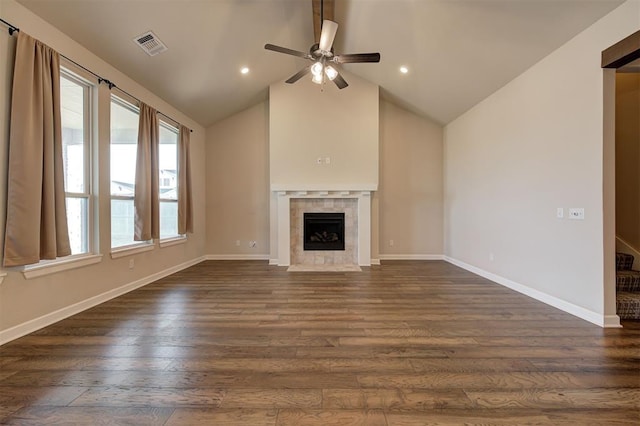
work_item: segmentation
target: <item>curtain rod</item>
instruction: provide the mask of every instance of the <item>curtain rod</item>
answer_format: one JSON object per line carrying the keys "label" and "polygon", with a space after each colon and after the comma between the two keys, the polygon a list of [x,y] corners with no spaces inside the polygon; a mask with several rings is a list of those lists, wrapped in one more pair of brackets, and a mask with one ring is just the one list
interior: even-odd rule
{"label": "curtain rod", "polygon": [[[62,57],[80,68],[96,77],[98,80],[98,84],[106,83],[111,91],[115,87],[120,91],[132,98],[142,103],[140,99],[132,95],[126,91],[119,87],[114,83],[109,80],[104,78],[68,57],[62,54],[58,54]],[[9,34],[12,35],[16,32],[20,32],[20,29],[14,25],[1,18],[0,17],[0,21],[8,27]],[[157,110],[157,113],[171,120],[176,123],[181,124],[180,122],[165,114]],[[189,129],[190,133],[194,130]]]}
{"label": "curtain rod", "polygon": [[[115,84],[108,80],[99,77],[100,83],[104,82],[108,85],[110,90],[114,88],[128,96],[140,102],[142,102],[142,101],[133,95],[121,88],[115,85]],[[156,110],[156,113],[163,116],[168,119],[178,124],[182,124],[180,122],[165,114],[161,112]],[[193,129],[189,129],[190,132],[193,132]]]}
{"label": "curtain rod", "polygon": [[19,28],[13,25],[1,18],[0,17],[0,22],[4,23],[4,24],[10,28],[8,28],[10,36],[11,34],[12,36],[14,32],[19,32]]}

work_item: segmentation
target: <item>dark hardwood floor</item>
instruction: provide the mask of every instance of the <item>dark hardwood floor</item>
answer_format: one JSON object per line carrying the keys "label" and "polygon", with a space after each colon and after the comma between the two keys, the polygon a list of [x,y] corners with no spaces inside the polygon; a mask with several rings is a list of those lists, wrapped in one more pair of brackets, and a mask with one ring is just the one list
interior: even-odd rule
{"label": "dark hardwood floor", "polygon": [[602,329],[444,262],[434,261],[391,262],[356,273],[290,273],[262,262],[220,261],[200,264],[0,347],[0,424],[254,425],[443,425],[466,424],[638,425],[640,420],[640,323],[627,322],[624,329]]}

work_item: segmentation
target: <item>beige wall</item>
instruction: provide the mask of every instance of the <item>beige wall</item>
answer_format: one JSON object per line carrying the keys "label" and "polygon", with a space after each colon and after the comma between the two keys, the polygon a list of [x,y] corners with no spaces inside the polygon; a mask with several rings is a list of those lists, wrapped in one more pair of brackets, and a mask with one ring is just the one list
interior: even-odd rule
{"label": "beige wall", "polygon": [[[377,86],[345,72],[350,87],[339,91],[332,83],[323,89],[305,77],[294,84],[277,83],[270,86],[269,100],[270,110],[270,177],[272,187],[292,189],[344,189],[378,188],[378,144],[379,140],[378,111],[379,94]],[[330,163],[317,164],[317,159],[330,157]]]}
{"label": "beige wall", "polygon": [[[208,255],[229,256],[257,256],[268,259],[269,249],[269,164],[268,128],[269,116],[268,103],[263,102],[213,125],[207,129],[206,160],[207,202],[207,234],[206,251]],[[254,248],[249,247],[249,241],[256,241],[258,245]],[[240,245],[235,245],[239,239]]]}
{"label": "beige wall", "polygon": [[616,78],[616,214],[616,235],[636,250],[640,252],[640,73],[617,73]]}
{"label": "beige wall", "polygon": [[[445,129],[445,252],[452,258],[522,286],[534,296],[594,320],[606,321],[607,315],[615,315],[615,301],[605,306],[603,276],[603,72],[600,66],[600,52],[640,28],[640,2],[628,1],[450,124]],[[569,207],[584,207],[586,216],[584,221],[568,220],[566,216]],[[565,208],[565,219],[556,219],[557,207]]]}
{"label": "beige wall", "polygon": [[379,250],[381,258],[397,256],[407,258],[428,255],[441,255],[443,251],[443,129],[440,125],[405,110],[391,103],[383,101],[380,104],[380,156],[381,160],[379,192],[374,196],[378,199],[379,217]]}
{"label": "beige wall", "polygon": [[[417,257],[442,253],[442,128],[438,125],[385,101],[380,101],[380,191],[375,193],[372,202],[372,258],[377,259],[380,253],[384,256]],[[270,231],[270,220],[275,216],[274,212],[267,214],[272,203],[269,185],[269,104],[262,103],[207,128],[206,162],[207,166],[207,233],[206,254],[220,258],[249,257],[268,258],[270,253],[276,253],[274,235]],[[387,244],[378,248],[379,238],[385,238]],[[254,250],[248,246],[250,240],[258,241]],[[388,247],[388,240],[394,238],[394,247]],[[240,246],[236,246],[236,240],[240,240]]]}
{"label": "beige wall", "polygon": [[[2,17],[58,51],[110,80],[154,107],[180,121],[195,130],[191,135],[193,169],[195,221],[195,233],[189,236],[188,243],[164,248],[157,247],[152,251],[117,259],[110,259],[109,171],[109,92],[104,84],[99,88],[98,101],[99,106],[97,150],[100,156],[97,166],[99,177],[97,203],[99,215],[99,250],[103,257],[99,264],[32,279],[26,280],[21,272],[14,270],[3,270],[8,273],[0,287],[0,341],[19,331],[13,327],[22,325],[22,331],[55,317],[54,312],[58,310],[73,309],[74,304],[81,303],[107,292],[116,292],[120,287],[160,275],[165,271],[196,260],[203,254],[205,230],[204,213],[204,129],[186,116],[160,99],[12,0],[1,0],[0,4]],[[0,136],[0,158],[3,172],[7,166],[9,119],[8,99],[11,92],[10,78],[7,71],[13,62],[12,47],[15,43],[15,37],[10,38],[4,29],[0,34]],[[0,176],[0,223],[4,224],[6,185],[6,177],[4,171]],[[129,269],[129,259],[135,259],[135,268]]]}

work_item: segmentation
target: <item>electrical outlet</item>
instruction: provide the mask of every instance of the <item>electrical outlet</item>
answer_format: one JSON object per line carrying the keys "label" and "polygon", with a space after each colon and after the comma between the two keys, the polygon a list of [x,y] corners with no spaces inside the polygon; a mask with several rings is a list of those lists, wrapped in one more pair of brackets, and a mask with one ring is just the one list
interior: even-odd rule
{"label": "electrical outlet", "polygon": [[569,219],[578,220],[584,220],[585,218],[585,213],[584,208],[569,208]]}
{"label": "electrical outlet", "polygon": [[395,240],[391,239],[389,241],[389,246],[392,247],[394,246],[394,241]]}
{"label": "electrical outlet", "polygon": [[317,164],[319,165],[323,164],[323,159],[322,157],[318,157],[316,161]]}
{"label": "electrical outlet", "polygon": [[556,215],[558,219],[562,219],[564,216],[564,209],[562,208],[557,208],[557,212]]}
{"label": "electrical outlet", "polygon": [[129,269],[133,269],[135,265],[135,263],[134,259],[130,259],[129,262]]}
{"label": "electrical outlet", "polygon": [[236,240],[235,244],[236,246],[240,246],[241,245],[241,241],[240,240]]}
{"label": "electrical outlet", "polygon": [[255,241],[250,241],[249,243],[249,247],[252,248],[256,248],[257,244],[257,242]]}
{"label": "electrical outlet", "polygon": [[325,164],[329,164],[331,163],[331,159],[330,157],[326,157],[325,160]]}
{"label": "electrical outlet", "polygon": [[490,252],[489,255],[489,259],[492,263],[493,262],[495,257],[493,252]]}

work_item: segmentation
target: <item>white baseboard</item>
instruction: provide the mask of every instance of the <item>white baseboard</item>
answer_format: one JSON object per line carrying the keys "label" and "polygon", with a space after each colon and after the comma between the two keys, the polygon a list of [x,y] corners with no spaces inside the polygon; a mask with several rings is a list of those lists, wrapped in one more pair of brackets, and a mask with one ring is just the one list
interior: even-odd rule
{"label": "white baseboard", "polygon": [[124,294],[194,265],[206,259],[202,256],[145,277],[98,295],[66,307],[2,331],[0,331],[0,345],[16,339],[88,309]]}
{"label": "white baseboard", "polygon": [[267,254],[262,254],[250,255],[242,254],[220,255],[216,255],[210,254],[205,256],[205,260],[267,260],[271,262],[270,256]]}
{"label": "white baseboard", "polygon": [[378,258],[372,258],[371,261],[371,265],[380,265],[381,263],[380,264],[380,259]]}
{"label": "white baseboard", "polygon": [[620,322],[620,317],[617,315],[605,315],[604,318],[603,328],[622,328],[622,326]]}
{"label": "white baseboard", "polygon": [[620,318],[616,315],[606,315],[600,314],[563,300],[527,286],[489,272],[451,257],[444,256],[444,260],[459,267],[523,294],[575,316],[602,327],[606,327],[611,328],[620,327]]}
{"label": "white baseboard", "polygon": [[444,255],[438,254],[379,254],[379,260],[444,260]]}

